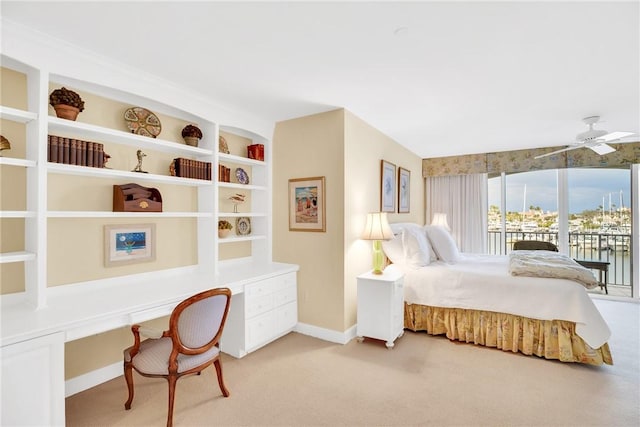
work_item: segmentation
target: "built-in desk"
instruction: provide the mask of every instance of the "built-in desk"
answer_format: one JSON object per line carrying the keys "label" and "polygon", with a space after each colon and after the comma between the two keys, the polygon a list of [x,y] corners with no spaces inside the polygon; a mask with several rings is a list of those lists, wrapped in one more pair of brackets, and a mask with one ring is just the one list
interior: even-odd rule
{"label": "built-in desk", "polygon": [[[1,325],[2,385],[2,425],[64,425],[64,343],[70,341],[137,323],[169,315],[175,306],[187,297],[204,290],[217,287],[229,287],[232,291],[232,302],[230,314],[225,329],[225,334],[242,335],[242,340],[236,336],[221,340],[221,351],[239,357],[294,329],[297,319],[297,304],[295,294],[297,265],[277,263],[253,264],[244,263],[240,265],[232,263],[222,266],[217,275],[201,271],[196,267],[189,267],[84,283],[47,288],[47,306],[35,311],[17,297],[2,297]],[[262,312],[259,319],[261,339],[255,340],[255,334],[247,330],[246,315],[252,309],[246,310],[244,292],[249,289],[272,296],[269,310]],[[288,298],[279,300],[277,296],[286,294]],[[286,317],[286,322],[277,321]]]}

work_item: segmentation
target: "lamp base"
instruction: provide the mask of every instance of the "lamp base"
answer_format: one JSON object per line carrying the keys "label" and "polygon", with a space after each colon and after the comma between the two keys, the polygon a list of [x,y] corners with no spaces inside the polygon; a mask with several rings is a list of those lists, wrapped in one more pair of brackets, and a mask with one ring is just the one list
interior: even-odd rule
{"label": "lamp base", "polygon": [[374,240],[372,246],[373,246],[372,263],[373,267],[372,274],[378,275],[383,274],[384,264],[384,255],[382,250],[381,241],[379,240]]}

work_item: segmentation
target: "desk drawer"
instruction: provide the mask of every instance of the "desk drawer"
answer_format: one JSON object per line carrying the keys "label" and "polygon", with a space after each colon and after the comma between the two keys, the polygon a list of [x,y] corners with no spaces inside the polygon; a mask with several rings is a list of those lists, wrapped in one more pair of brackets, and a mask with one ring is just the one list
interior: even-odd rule
{"label": "desk drawer", "polygon": [[248,321],[247,326],[247,350],[250,351],[256,347],[269,341],[274,337],[277,325],[277,318],[275,312],[272,311],[262,315]]}
{"label": "desk drawer", "polygon": [[271,310],[274,308],[273,298],[273,294],[269,294],[258,297],[256,297],[246,300],[246,317],[251,318]]}
{"label": "desk drawer", "polygon": [[279,291],[274,294],[274,306],[277,307],[297,300],[297,290],[296,286],[291,286]]}
{"label": "desk drawer", "polygon": [[257,298],[268,294],[273,293],[276,288],[276,281],[272,278],[249,284],[245,286],[245,294],[248,301],[252,300],[253,298]]}

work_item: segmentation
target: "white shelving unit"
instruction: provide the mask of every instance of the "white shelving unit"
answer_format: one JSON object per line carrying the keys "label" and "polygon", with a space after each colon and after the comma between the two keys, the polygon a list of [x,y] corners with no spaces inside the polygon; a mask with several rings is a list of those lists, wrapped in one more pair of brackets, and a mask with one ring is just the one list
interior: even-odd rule
{"label": "white shelving unit", "polygon": [[[195,267],[214,275],[219,275],[228,258],[220,262],[220,249],[234,243],[250,242],[250,256],[241,258],[244,263],[271,263],[271,197],[270,164],[239,155],[218,153],[219,130],[240,138],[249,144],[258,143],[265,145],[266,157],[270,155],[269,141],[258,134],[232,126],[222,126],[212,118],[195,115],[171,106],[113,88],[67,76],[52,73],[43,68],[32,67],[10,57],[2,56],[3,67],[26,75],[29,109],[23,110],[4,105],[0,106],[0,118],[22,124],[26,127],[26,158],[13,157],[7,152],[0,159],[3,168],[27,168],[26,210],[0,210],[0,219],[24,219],[25,247],[23,251],[14,251],[0,254],[0,263],[23,262],[25,271],[24,292],[2,297],[3,301],[21,301],[37,310],[48,307],[48,295],[52,292],[47,283],[47,240],[49,220],[104,219],[156,219],[177,218],[192,219],[197,222],[198,258]],[[153,111],[186,123],[197,123],[205,135],[197,147],[186,145],[180,139],[151,138],[94,124],[57,118],[49,114],[48,97],[51,85],[69,87],[76,91],[122,104],[143,105]],[[159,212],[116,212],[83,208],[72,210],[48,206],[50,178],[55,175],[72,177],[79,182],[86,177],[109,185],[120,182],[137,182],[152,186],[180,186],[197,189],[197,208],[193,210],[179,210]],[[154,173],[138,173],[126,170],[91,167],[50,162],[47,158],[48,135],[56,135],[154,152],[212,163],[212,180],[191,179]],[[233,235],[224,239],[217,238],[217,223],[221,218],[234,219],[248,217],[253,222],[250,235]],[[251,169],[252,182],[248,185],[232,182],[218,182],[216,172],[220,163]],[[220,207],[220,191],[235,191],[251,194],[247,212],[236,213]],[[112,281],[127,280],[127,276],[115,276]]]}
{"label": "white shelving unit", "polygon": [[[229,330],[251,332],[231,339],[222,351],[239,357],[292,330],[297,322],[296,265],[271,262],[271,142],[262,135],[272,131],[270,125],[252,117],[227,111],[204,100],[195,94],[183,94],[177,87],[164,85],[153,77],[143,78],[118,64],[107,64],[85,52],[62,49],[49,56],[49,40],[8,24],[2,28],[7,48],[1,56],[2,67],[26,79],[26,107],[0,105],[0,119],[24,128],[24,141],[14,140],[19,150],[6,150],[0,160],[4,180],[15,176],[26,182],[24,200],[0,206],[0,220],[12,227],[15,223],[24,228],[24,248],[9,245],[0,256],[1,267],[16,271],[16,266],[24,269],[24,279],[15,279],[10,293],[0,295],[0,344],[1,376],[16,380],[2,383],[3,395],[11,396],[11,400],[0,404],[1,424],[65,425],[65,343],[139,322],[168,315],[177,303],[199,291],[225,285],[233,290],[231,317],[239,321],[226,323]],[[91,224],[95,233],[102,225],[122,219],[134,221],[141,218],[146,222],[196,225],[196,261],[191,265],[175,268],[151,267],[141,273],[129,273],[124,269],[103,270],[102,276],[81,281],[70,279],[68,283],[49,283],[50,262],[58,254],[53,243],[57,232],[81,224]],[[92,97],[106,100],[104,114],[117,113],[108,109],[110,105],[142,106],[177,123],[197,123],[204,135],[197,148],[184,144],[179,135],[152,139],[102,125],[60,119],[49,114],[48,100],[51,86],[64,86]],[[209,181],[176,177],[158,173],[137,173],[126,170],[87,167],[48,162],[48,134],[97,142],[124,152],[136,149],[157,153],[157,161],[179,157],[211,162],[213,180]],[[102,197],[82,199],[67,208],[56,186],[70,184],[79,193],[105,194],[105,188],[125,182],[138,182],[185,194],[186,208],[176,205],[164,212],[111,212]],[[245,289],[262,289],[274,298],[271,320],[254,331],[246,329]],[[218,141],[221,130],[249,144],[265,144],[265,161],[258,161],[243,157],[237,147],[233,154],[218,153]],[[217,221],[224,218],[233,220],[242,217],[250,217],[252,232],[248,235],[218,239]],[[217,172],[219,163],[250,169],[251,185],[217,182]],[[222,202],[225,192],[247,192],[248,200],[238,214]],[[101,373],[83,375],[83,384],[97,384],[108,379]],[[104,245],[96,233],[85,241],[92,245]],[[240,122],[257,129],[257,133],[237,127]],[[236,257],[234,245],[250,251]],[[73,264],[74,253],[67,253],[65,258]]]}

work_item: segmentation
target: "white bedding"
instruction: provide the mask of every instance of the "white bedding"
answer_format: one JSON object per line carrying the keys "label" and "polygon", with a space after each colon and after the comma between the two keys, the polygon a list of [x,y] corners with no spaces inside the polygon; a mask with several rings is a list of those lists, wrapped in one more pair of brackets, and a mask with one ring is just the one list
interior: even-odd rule
{"label": "white bedding", "polygon": [[454,264],[448,264],[441,261],[432,262],[427,266],[415,269],[398,265],[393,268],[402,268],[405,273],[404,287],[405,303],[439,307],[471,309],[505,313],[541,320],[563,320],[576,322],[576,333],[590,346],[595,349],[606,343],[611,334],[608,326],[581,284],[565,279],[560,279],[514,276],[509,273],[509,256],[470,254],[460,254],[459,260]]}

